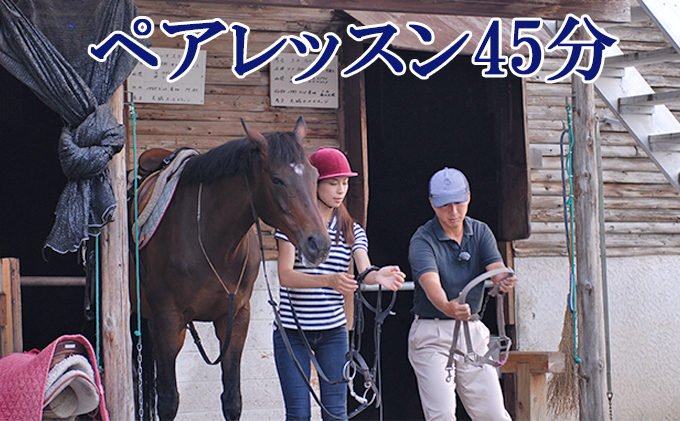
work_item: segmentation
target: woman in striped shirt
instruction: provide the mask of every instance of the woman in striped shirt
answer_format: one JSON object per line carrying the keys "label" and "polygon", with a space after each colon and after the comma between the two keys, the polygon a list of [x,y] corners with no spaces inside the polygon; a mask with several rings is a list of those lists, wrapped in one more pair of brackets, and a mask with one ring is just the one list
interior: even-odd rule
{"label": "woman in striped shirt", "polygon": [[[341,379],[348,349],[348,340],[344,307],[344,295],[352,294],[358,288],[354,276],[348,272],[352,257],[359,274],[371,267],[368,251],[368,242],[364,229],[352,219],[343,203],[349,187],[348,179],[359,174],[352,172],[344,153],[332,148],[321,148],[310,156],[310,162],[318,169],[317,203],[321,214],[327,224],[331,247],[327,260],[316,267],[307,267],[301,256],[283,233],[277,231],[276,235],[279,252],[278,259],[278,269],[280,282],[280,313],[282,326],[275,326],[274,339],[275,358],[285,403],[287,420],[309,420],[311,416],[309,391],[306,382],[300,375],[284,343],[280,329],[285,329],[296,357],[309,379],[310,373],[310,357],[297,327],[296,317],[322,369],[331,381]],[[333,385],[319,378],[322,403],[332,415],[322,413],[324,419],[347,419],[345,381]],[[397,290],[403,283],[405,275],[398,266],[385,266],[366,275],[364,282],[368,284],[378,283],[391,290]]]}

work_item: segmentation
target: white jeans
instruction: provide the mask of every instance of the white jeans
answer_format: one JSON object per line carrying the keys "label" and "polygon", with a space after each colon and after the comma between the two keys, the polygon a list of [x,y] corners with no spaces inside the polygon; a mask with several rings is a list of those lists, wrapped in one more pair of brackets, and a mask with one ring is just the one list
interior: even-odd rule
{"label": "white jeans", "polygon": [[[483,421],[512,420],[504,406],[503,396],[496,370],[488,364],[478,367],[465,362],[458,354],[455,359],[454,372],[450,382],[446,381],[447,374],[446,366],[453,335],[455,320],[422,319],[416,317],[409,331],[409,360],[416,375],[425,419],[429,421],[451,421],[456,419],[456,389],[468,414],[475,421]],[[488,329],[481,321],[469,322],[471,339],[474,351],[481,356],[487,352],[490,333]],[[461,327],[457,347],[465,352],[467,348],[463,339],[463,332]]]}

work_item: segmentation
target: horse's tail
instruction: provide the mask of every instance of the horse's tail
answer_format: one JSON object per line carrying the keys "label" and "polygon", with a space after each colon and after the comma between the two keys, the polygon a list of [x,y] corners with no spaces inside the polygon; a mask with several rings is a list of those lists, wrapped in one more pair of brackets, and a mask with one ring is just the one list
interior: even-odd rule
{"label": "horse's tail", "polygon": [[[133,333],[133,362],[132,366],[134,383],[135,420],[139,421],[156,420],[157,385],[156,387],[156,367],[153,346],[153,325],[150,319],[141,318],[141,327],[137,328],[137,323],[136,314],[133,314],[133,319],[131,322]],[[140,374],[141,376],[141,385],[142,409],[140,412]],[[141,345],[137,333],[137,329],[141,334]],[[141,362],[140,359],[140,347],[141,349]]]}

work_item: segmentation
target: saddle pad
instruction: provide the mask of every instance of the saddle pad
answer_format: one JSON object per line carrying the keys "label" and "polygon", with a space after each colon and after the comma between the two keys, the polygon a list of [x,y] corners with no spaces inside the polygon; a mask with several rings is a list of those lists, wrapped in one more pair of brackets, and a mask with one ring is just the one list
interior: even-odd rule
{"label": "saddle pad", "polygon": [[[138,191],[138,206],[139,248],[143,248],[151,238],[155,232],[173,196],[182,171],[189,158],[199,154],[197,151],[192,149],[183,149],[177,153],[176,157],[166,167],[150,176],[143,182]],[[132,221],[132,238],[135,239],[135,230],[134,221]]]}
{"label": "saddle pad", "polygon": [[97,367],[95,353],[87,339],[80,335],[66,335],[57,339],[40,352],[36,350],[23,353],[13,353],[0,360],[0,421],[31,420],[41,420],[45,398],[49,371],[58,344],[64,341],[74,341],[82,345],[86,351],[85,358],[91,367],[95,389],[99,399],[98,406],[99,410],[95,417],[96,420],[108,421],[109,417],[104,398],[104,392]]}

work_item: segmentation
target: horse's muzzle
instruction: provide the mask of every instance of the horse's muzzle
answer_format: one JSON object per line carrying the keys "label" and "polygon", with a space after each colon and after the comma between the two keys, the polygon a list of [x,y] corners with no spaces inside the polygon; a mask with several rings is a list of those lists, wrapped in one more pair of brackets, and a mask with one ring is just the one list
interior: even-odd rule
{"label": "horse's muzzle", "polygon": [[302,248],[303,253],[307,261],[311,264],[315,266],[325,261],[329,255],[330,247],[330,238],[326,235],[311,235],[306,238],[304,246]]}

